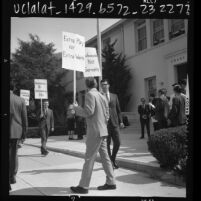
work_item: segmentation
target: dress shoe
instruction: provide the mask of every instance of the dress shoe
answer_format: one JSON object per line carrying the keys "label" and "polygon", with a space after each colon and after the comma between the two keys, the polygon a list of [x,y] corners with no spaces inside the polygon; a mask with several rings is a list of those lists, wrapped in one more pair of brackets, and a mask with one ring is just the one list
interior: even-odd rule
{"label": "dress shoe", "polygon": [[69,140],[74,140],[74,138],[69,138]]}
{"label": "dress shoe", "polygon": [[141,136],[140,139],[144,139],[145,138]]}
{"label": "dress shoe", "polygon": [[84,187],[77,186],[75,187],[70,187],[71,190],[75,193],[83,194],[87,194],[88,193],[88,189],[82,188]]}
{"label": "dress shoe", "polygon": [[119,167],[115,161],[112,162],[113,166],[114,169],[118,169]]}
{"label": "dress shoe", "polygon": [[47,151],[42,151],[41,154],[45,156],[48,155],[49,152]]}
{"label": "dress shoe", "polygon": [[11,177],[10,180],[10,184],[15,184],[16,182],[16,178],[15,177]]}
{"label": "dress shoe", "polygon": [[102,186],[97,187],[98,190],[111,190],[116,189],[116,185],[111,185],[105,184]]}

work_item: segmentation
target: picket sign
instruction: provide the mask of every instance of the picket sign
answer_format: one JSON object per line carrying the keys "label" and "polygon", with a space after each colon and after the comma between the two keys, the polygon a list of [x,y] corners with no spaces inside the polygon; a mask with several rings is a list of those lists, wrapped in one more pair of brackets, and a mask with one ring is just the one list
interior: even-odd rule
{"label": "picket sign", "polygon": [[69,70],[73,70],[73,90],[74,94],[73,98],[74,100],[74,104],[76,101],[76,71],[79,71],[84,72],[85,66],[85,38],[82,36],[77,34],[66,32],[62,32],[62,68],[68,69]]}
{"label": "picket sign", "polygon": [[24,99],[25,100],[25,104],[28,106],[29,106],[30,92],[30,90],[28,90],[20,89],[20,97]]}
{"label": "picket sign", "polygon": [[100,67],[97,54],[96,49],[97,48],[87,47],[85,49],[85,66],[84,77],[89,77],[102,76],[101,73]]}
{"label": "picket sign", "polygon": [[34,79],[34,87],[35,95],[35,99],[40,99],[41,101],[41,115],[42,113],[42,99],[48,99],[47,83],[47,80],[45,79]]}

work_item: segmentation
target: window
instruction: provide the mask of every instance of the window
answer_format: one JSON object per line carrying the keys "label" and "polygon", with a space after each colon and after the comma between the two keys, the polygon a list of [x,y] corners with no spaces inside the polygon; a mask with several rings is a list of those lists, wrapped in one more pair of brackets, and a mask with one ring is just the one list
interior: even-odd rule
{"label": "window", "polygon": [[176,37],[180,35],[185,33],[185,28],[184,19],[171,19],[169,22],[169,31],[170,29],[169,34],[169,38],[171,39]]}
{"label": "window", "polygon": [[160,43],[164,42],[164,28],[163,19],[156,19],[158,20],[154,20],[153,23],[153,45],[158,45]]}
{"label": "window", "polygon": [[147,42],[146,31],[146,27],[145,20],[138,22],[137,25],[137,43],[138,51],[140,51],[147,48]]}

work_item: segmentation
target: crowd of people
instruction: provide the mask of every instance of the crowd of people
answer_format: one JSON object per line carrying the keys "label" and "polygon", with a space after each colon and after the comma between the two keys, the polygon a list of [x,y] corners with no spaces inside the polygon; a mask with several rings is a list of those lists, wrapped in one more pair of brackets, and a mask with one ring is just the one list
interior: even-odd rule
{"label": "crowd of people", "polygon": [[149,102],[146,103],[146,102],[145,98],[141,98],[141,103],[138,107],[138,112],[140,117],[141,131],[141,135],[140,139],[144,139],[144,129],[146,125],[147,133],[148,137],[150,137],[150,121],[151,121],[153,125],[154,131],[159,130],[165,128],[178,126],[183,125],[186,123],[185,105],[186,99],[186,80],[184,79],[179,82],[172,85],[173,89],[173,93],[169,96],[167,96],[167,90],[164,88],[158,90],[158,98],[157,96],[156,98],[154,94],[150,94]]}
{"label": "crowd of people", "polygon": [[[105,184],[96,188],[99,190],[105,190],[116,189],[116,184],[113,170],[119,168],[116,162],[116,156],[120,146],[120,131],[119,129],[124,127],[119,103],[117,95],[109,92],[110,83],[106,79],[101,81],[102,92],[97,91],[97,82],[95,78],[91,77],[86,79],[87,92],[85,96],[85,103],[84,107],[79,106],[76,104],[70,104],[67,111],[67,120],[69,140],[74,139],[73,136],[75,133],[79,135],[77,139],[83,139],[83,131],[86,128],[86,147],[85,160],[79,185],[75,187],[71,187],[71,190],[76,193],[88,193],[88,189],[90,182],[94,164],[97,154],[99,151],[102,161],[103,168],[106,174],[106,180]],[[19,141],[25,138],[28,126],[26,106],[24,100],[18,96],[13,94],[14,86],[11,82],[10,93],[10,135],[9,156],[10,160],[9,179],[9,189],[11,190],[10,184],[16,183],[16,177],[18,165],[18,156],[17,154]],[[49,134],[54,131],[54,117],[53,112],[49,107],[49,100],[44,100],[40,110],[37,115],[38,119],[41,141],[41,154],[46,157],[48,153],[46,146]],[[111,139],[113,142],[113,146],[111,151]],[[84,125],[86,120],[86,127]]]}
{"label": "crowd of people", "polygon": [[[85,161],[83,167],[80,181],[78,186],[71,187],[71,190],[75,193],[80,193],[84,194],[88,193],[91,177],[95,160],[98,152],[99,152],[104,170],[106,175],[106,180],[105,184],[96,188],[99,190],[105,190],[116,189],[116,183],[114,175],[114,169],[119,169],[116,159],[121,143],[120,136],[120,129],[125,127],[122,116],[119,101],[117,95],[109,91],[110,85],[108,79],[103,79],[101,82],[101,91],[98,91],[97,86],[97,82],[95,78],[89,76],[86,81],[87,92],[85,96],[85,102],[83,108],[76,103],[70,104],[67,110],[67,120],[69,140],[72,140],[75,133],[78,135],[78,139],[83,139],[83,132],[86,128],[86,146]],[[141,132],[140,140],[144,138],[144,127],[146,126],[148,136],[150,136],[150,118],[153,124],[154,130],[158,130],[172,126],[178,126],[186,123],[185,107],[186,95],[186,83],[184,79],[181,83],[177,83],[173,85],[173,89],[174,93],[168,98],[166,89],[159,89],[157,98],[152,93],[147,104],[145,98],[141,98],[141,103],[138,107],[138,112],[140,116]],[[13,93],[14,86],[11,83],[10,88],[10,131],[9,154],[10,165],[9,174],[9,185],[16,183],[16,177],[18,166],[18,159],[17,152],[19,141],[25,139],[28,125],[25,101],[21,98]],[[53,112],[49,107],[49,101],[44,99],[43,106],[37,115],[39,124],[41,140],[41,154],[45,157],[48,153],[46,146],[49,134],[54,131],[54,117]]]}

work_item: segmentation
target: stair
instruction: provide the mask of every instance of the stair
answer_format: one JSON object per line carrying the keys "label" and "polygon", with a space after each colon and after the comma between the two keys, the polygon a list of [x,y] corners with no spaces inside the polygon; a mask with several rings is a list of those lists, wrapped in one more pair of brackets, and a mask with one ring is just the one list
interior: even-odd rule
{"label": "stair", "polygon": [[137,114],[133,112],[122,112],[123,117],[124,116],[127,116],[128,118],[129,124],[131,124],[127,127],[125,127],[131,129],[135,131],[139,131],[141,130],[140,125],[138,114]]}

